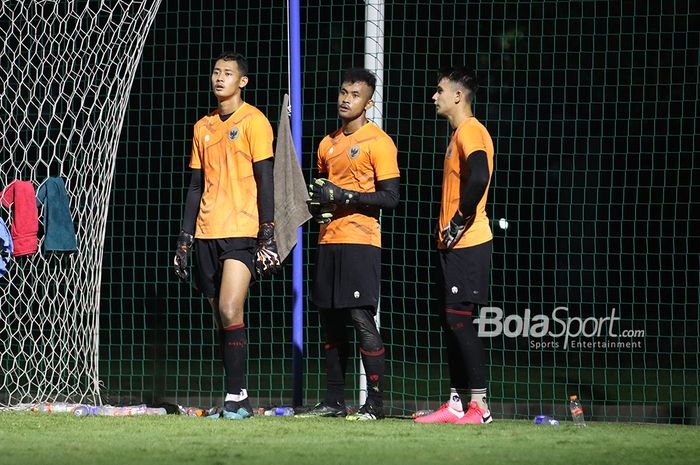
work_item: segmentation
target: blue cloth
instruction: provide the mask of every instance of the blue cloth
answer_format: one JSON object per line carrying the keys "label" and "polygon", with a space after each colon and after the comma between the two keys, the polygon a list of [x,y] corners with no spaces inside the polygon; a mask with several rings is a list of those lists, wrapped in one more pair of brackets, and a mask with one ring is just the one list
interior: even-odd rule
{"label": "blue cloth", "polygon": [[43,245],[44,252],[73,252],[77,250],[77,245],[75,231],[69,207],[68,199],[63,179],[58,177],[50,177],[41,185],[37,193],[37,208],[43,203],[43,219],[45,234]]}
{"label": "blue cloth", "polygon": [[12,255],[14,247],[12,239],[11,234],[4,222],[0,219],[0,276],[3,276],[7,271],[7,266]]}

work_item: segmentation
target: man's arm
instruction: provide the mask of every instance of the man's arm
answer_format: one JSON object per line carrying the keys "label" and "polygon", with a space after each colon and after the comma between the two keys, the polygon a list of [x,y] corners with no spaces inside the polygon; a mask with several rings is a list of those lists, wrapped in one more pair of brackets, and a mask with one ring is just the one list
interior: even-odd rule
{"label": "man's arm", "polygon": [[254,175],[257,187],[257,197],[259,221],[260,224],[266,223],[274,221],[274,163],[273,158],[269,158],[253,163],[253,169]]}
{"label": "man's arm", "polygon": [[258,243],[256,249],[256,261],[255,265],[257,273],[262,276],[267,276],[277,272],[281,267],[274,234],[275,227],[274,220],[274,163],[272,157],[261,161],[253,163],[253,170],[257,188],[259,225],[259,230],[257,239]]}
{"label": "man's arm", "polygon": [[450,221],[449,225],[443,229],[443,244],[448,248],[452,247],[459,239],[472,223],[476,213],[476,209],[487,188],[490,177],[488,166],[488,159],[484,150],[471,153],[466,162],[468,169],[461,169],[462,173],[469,173],[469,178],[462,177],[460,185],[460,198],[459,207]]}
{"label": "man's arm", "polygon": [[186,197],[182,226],[181,230],[187,233],[193,235],[195,230],[195,225],[199,210],[202,194],[203,174],[201,169],[193,169],[191,176],[190,183]]}
{"label": "man's arm", "polygon": [[176,251],[174,259],[174,266],[176,275],[182,280],[186,280],[189,276],[188,265],[188,254],[193,242],[193,237],[202,194],[203,175],[201,169],[193,169],[189,186],[186,198],[181,230],[178,236]]}
{"label": "man's arm", "polygon": [[328,204],[345,205],[356,205],[373,206],[388,210],[392,210],[398,205],[399,199],[399,177],[376,181],[375,186],[376,192],[358,192],[338,187],[327,179],[323,178],[315,179],[311,185],[309,194],[312,200],[316,201],[322,205]]}
{"label": "man's arm", "polygon": [[459,211],[466,217],[476,214],[476,209],[486,190],[490,179],[487,154],[483,151],[478,151],[471,154],[467,159],[466,163],[468,166],[469,177],[466,181],[463,177],[460,184],[460,198]]}

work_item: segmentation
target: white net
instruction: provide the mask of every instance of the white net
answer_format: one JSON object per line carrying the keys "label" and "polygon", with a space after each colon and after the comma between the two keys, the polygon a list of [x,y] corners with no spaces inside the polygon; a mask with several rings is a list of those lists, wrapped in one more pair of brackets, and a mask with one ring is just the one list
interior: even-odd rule
{"label": "white net", "polygon": [[[0,192],[0,218],[16,235],[15,250],[30,248],[33,234],[38,238],[38,252],[11,258],[0,281],[0,408],[44,401],[100,402],[98,371],[98,338],[101,267],[106,218],[118,140],[133,78],[143,50],[143,46],[161,0],[137,1],[3,1],[0,7],[1,48],[0,53]],[[50,193],[38,210],[38,232],[31,231],[33,194],[25,189],[30,186],[39,193],[49,178],[64,180],[65,195]],[[74,230],[77,249],[74,253],[55,252],[55,242],[70,240],[66,231],[56,229],[59,210],[66,205]]]}

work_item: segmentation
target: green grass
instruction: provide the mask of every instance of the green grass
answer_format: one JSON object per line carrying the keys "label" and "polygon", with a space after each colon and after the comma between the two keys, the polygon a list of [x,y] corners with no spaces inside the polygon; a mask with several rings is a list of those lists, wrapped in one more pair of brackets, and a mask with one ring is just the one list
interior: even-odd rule
{"label": "green grass", "polygon": [[593,423],[581,430],[566,422],[558,427],[538,427],[526,421],[502,420],[483,426],[433,425],[415,424],[409,420],[389,419],[379,422],[358,423],[335,419],[308,419],[276,417],[258,417],[241,422],[181,416],[116,418],[100,417],[77,418],[67,414],[42,415],[30,413],[0,412],[0,464],[52,464],[124,464],[209,464],[355,464],[402,465],[425,464],[588,464],[623,464],[646,465],[698,463],[700,448],[700,427],[643,424]]}

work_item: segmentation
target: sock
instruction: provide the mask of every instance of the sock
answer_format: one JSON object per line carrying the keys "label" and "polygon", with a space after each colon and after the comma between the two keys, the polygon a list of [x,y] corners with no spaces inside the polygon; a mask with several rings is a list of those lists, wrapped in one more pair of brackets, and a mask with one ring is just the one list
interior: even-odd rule
{"label": "sock", "polygon": [[475,401],[481,409],[488,410],[488,405],[486,401],[487,388],[476,388],[471,390],[471,401]]}
{"label": "sock", "polygon": [[239,397],[241,392],[245,393],[244,399],[247,395],[244,388],[245,384],[245,367],[247,352],[247,344],[244,324],[225,326],[223,333],[223,358],[226,377],[225,375],[226,392]]}
{"label": "sock", "polygon": [[361,356],[366,375],[367,387],[367,401],[375,405],[382,406],[382,383],[385,372],[385,351],[380,333],[375,322],[374,317],[377,310],[373,307],[362,307],[350,309],[350,317],[355,328],[359,343]]}
{"label": "sock", "polygon": [[367,393],[368,401],[371,401],[376,404],[382,404],[381,383],[384,375],[385,367],[385,351],[382,346],[378,351],[372,352],[368,352],[360,348],[361,357],[365,369],[367,384]]}
{"label": "sock", "polygon": [[[461,353],[463,362],[463,368],[470,383],[470,386],[479,386],[478,390],[487,385],[486,379],[485,358],[485,354],[482,342],[478,335],[473,323],[472,315],[474,306],[471,304],[466,305],[453,305],[449,308],[445,309],[447,323],[457,342],[458,347]],[[460,386],[454,386],[459,390]],[[465,399],[466,395],[461,397]]]}
{"label": "sock", "polygon": [[450,388],[449,407],[455,410],[459,411],[463,411],[463,405],[461,399],[462,398],[455,387]]}
{"label": "sock", "polygon": [[348,355],[348,342],[341,342],[339,343],[327,343],[324,345],[325,351],[325,356],[327,379],[326,402],[332,405],[337,404],[344,405],[344,391],[345,377]]}
{"label": "sock", "polygon": [[247,398],[248,397],[247,390],[245,389],[241,389],[238,394],[228,393],[226,394],[225,401],[226,402],[230,401],[239,402]]}

